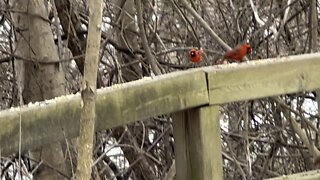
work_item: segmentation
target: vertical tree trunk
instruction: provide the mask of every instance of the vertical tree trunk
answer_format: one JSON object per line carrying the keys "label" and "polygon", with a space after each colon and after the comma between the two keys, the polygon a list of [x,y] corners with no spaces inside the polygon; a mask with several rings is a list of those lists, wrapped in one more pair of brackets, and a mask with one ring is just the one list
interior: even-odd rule
{"label": "vertical tree trunk", "polygon": [[102,12],[102,0],[97,1],[89,1],[89,21],[86,54],[84,65],[84,80],[83,82],[84,88],[82,91],[82,99],[84,104],[81,115],[80,122],[80,134],[78,146],[78,161],[77,168],[76,179],[89,180],[91,176],[93,141],[94,137],[95,115],[96,86],[97,73],[99,60],[99,54],[101,34]]}
{"label": "vertical tree trunk", "polygon": [[[24,86],[22,94],[25,103],[34,102],[48,99],[65,94],[64,72],[60,68],[58,54],[54,41],[49,21],[47,20],[48,14],[43,0],[32,0],[34,1],[17,0],[12,3],[13,7],[12,15],[14,22],[16,33],[16,54],[29,60],[23,62],[25,70],[19,75],[24,76]],[[64,174],[65,167],[64,158],[60,143],[53,143],[42,148],[30,152],[30,156],[35,159],[49,165]],[[34,174],[34,179],[65,179],[62,175],[57,173],[55,170],[47,168],[47,166],[40,166],[36,174]],[[21,59],[16,59],[16,61],[21,61]],[[50,61],[55,63],[47,63]]]}

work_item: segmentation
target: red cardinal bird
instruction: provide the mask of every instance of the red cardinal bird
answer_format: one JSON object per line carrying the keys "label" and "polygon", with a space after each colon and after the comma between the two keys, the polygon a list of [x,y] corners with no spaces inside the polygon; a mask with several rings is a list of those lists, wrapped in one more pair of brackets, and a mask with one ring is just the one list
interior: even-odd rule
{"label": "red cardinal bird", "polygon": [[198,63],[202,61],[202,57],[203,51],[202,49],[198,50],[199,49],[192,48],[189,52],[189,56],[192,62]]}
{"label": "red cardinal bird", "polygon": [[224,59],[229,59],[234,61],[235,62],[241,62],[242,58],[248,54],[252,52],[252,50],[251,46],[247,43],[243,44],[240,44],[233,49],[229,51],[227,51],[224,55]]}

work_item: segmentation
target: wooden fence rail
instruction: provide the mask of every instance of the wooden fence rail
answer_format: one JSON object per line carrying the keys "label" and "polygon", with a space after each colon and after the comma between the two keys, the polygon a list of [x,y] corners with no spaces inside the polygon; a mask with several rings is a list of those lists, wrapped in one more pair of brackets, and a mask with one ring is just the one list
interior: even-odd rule
{"label": "wooden fence rail", "polygon": [[[288,93],[320,89],[320,53],[302,55],[256,61],[245,63],[199,68],[140,80],[110,87],[99,90],[96,104],[97,112],[96,127],[97,131],[164,114],[173,113],[173,120],[176,153],[177,179],[223,179],[222,166],[219,118],[219,105],[230,102],[273,96]],[[69,95],[46,101],[27,105],[20,108],[12,108],[8,110],[0,111],[0,155],[6,155],[18,151],[20,141],[22,151],[39,147],[43,145],[68,138],[77,137],[79,132],[79,124],[81,105],[81,99],[78,93],[77,95]],[[19,141],[19,131],[21,121],[21,127],[22,139]]]}
{"label": "wooden fence rail", "polygon": [[[169,74],[151,79],[149,78],[98,90],[96,106],[97,116],[96,129],[99,130],[109,128],[152,117],[204,105],[209,104],[205,73],[200,69],[176,73]],[[21,117],[22,138],[21,140],[22,150],[27,150],[31,148],[35,148],[53,141],[65,139],[64,135],[68,138],[76,137],[79,132],[79,123],[81,108],[81,98],[79,94],[76,95],[70,95],[34,104],[30,104],[21,108],[14,108],[0,112],[0,150],[2,155],[18,151],[19,135],[19,123]]]}

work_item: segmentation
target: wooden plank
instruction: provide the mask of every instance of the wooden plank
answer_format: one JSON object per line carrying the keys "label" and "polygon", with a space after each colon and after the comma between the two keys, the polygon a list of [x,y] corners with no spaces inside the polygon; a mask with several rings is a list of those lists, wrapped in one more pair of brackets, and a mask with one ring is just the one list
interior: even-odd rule
{"label": "wooden plank", "polygon": [[210,104],[220,104],[237,101],[259,98],[289,93],[299,92],[307,90],[314,90],[320,87],[320,82],[318,81],[320,78],[320,53],[316,53],[314,54],[308,54],[293,56],[264,60],[248,62],[249,63],[236,64],[207,68],[208,78],[209,94]]}
{"label": "wooden plank", "polygon": [[[204,71],[198,69],[181,72],[172,73],[156,77],[136,81],[99,90],[97,94],[96,111],[97,115],[96,126],[96,130],[106,129],[155,116],[204,105],[209,103],[206,81],[206,76]],[[63,140],[64,136],[69,138],[78,136],[79,130],[79,122],[81,107],[81,99],[79,95],[70,95],[39,103],[27,105],[21,108],[22,150],[26,150],[32,148],[36,148],[54,141]],[[20,112],[19,108],[14,108],[0,112],[0,154],[4,155],[18,151],[19,137],[19,126]]]}
{"label": "wooden plank", "polygon": [[284,175],[279,177],[267,179],[270,180],[319,180],[320,178],[320,170],[312,170],[314,171],[309,171],[295,174],[289,175]]}
{"label": "wooden plank", "polygon": [[181,111],[173,114],[173,126],[174,146],[175,157],[176,173],[175,180],[188,180],[188,177],[191,177],[191,173],[188,159],[189,157],[188,144],[187,133],[188,135],[187,128],[187,112],[183,111]]}
{"label": "wooden plank", "polygon": [[207,106],[193,109],[182,112],[175,113],[173,117],[174,134],[175,144],[176,172],[176,180],[213,180],[211,179],[219,180],[223,180],[222,158],[219,116],[220,115],[218,106]]}
{"label": "wooden plank", "polygon": [[[191,108],[207,104],[209,103],[206,78],[204,71],[200,69],[196,69],[188,71],[177,72],[155,77],[155,78],[144,81],[138,81],[121,85],[119,87],[115,87],[111,92],[105,91],[98,92],[99,99],[97,101],[97,117],[99,120],[97,123],[98,127],[104,127],[103,129],[117,126],[129,123],[134,121],[148,118],[163,114],[165,114]],[[116,88],[120,88],[116,93],[112,93]]]}

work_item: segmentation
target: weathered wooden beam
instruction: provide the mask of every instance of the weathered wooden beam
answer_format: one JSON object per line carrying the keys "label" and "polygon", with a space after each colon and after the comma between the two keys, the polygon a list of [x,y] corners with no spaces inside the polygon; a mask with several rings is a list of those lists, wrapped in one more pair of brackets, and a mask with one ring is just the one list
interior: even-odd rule
{"label": "weathered wooden beam", "polygon": [[[96,122],[96,130],[105,129],[156,116],[204,105],[209,103],[205,72],[200,69],[173,73],[164,75],[123,84],[114,86],[100,90],[98,90],[96,106],[97,119]],[[38,147],[55,141],[62,140],[66,137],[69,138],[78,136],[79,130],[79,122],[81,107],[81,100],[80,95],[70,95],[58,98],[51,100],[22,107],[21,109],[14,108],[0,112],[0,154],[4,155],[18,151],[19,139],[19,123],[21,118],[21,130],[22,136],[21,143],[22,151]]]}
{"label": "weathered wooden beam", "polygon": [[210,104],[219,104],[265,97],[289,93],[300,92],[308,90],[314,90],[320,87],[320,53],[313,54],[307,54],[256,61],[252,61],[247,63],[237,64],[207,68]]}
{"label": "weathered wooden beam", "polygon": [[319,180],[320,178],[320,170],[312,170],[314,171],[309,171],[295,174],[289,175],[284,175],[279,177],[267,179],[268,180]]}
{"label": "weathered wooden beam", "polygon": [[193,109],[175,113],[173,117],[174,136],[175,142],[176,175],[176,180],[222,180],[223,178],[222,160],[221,141],[220,126],[219,117],[220,115],[218,106],[205,106],[203,107],[195,108]]}

